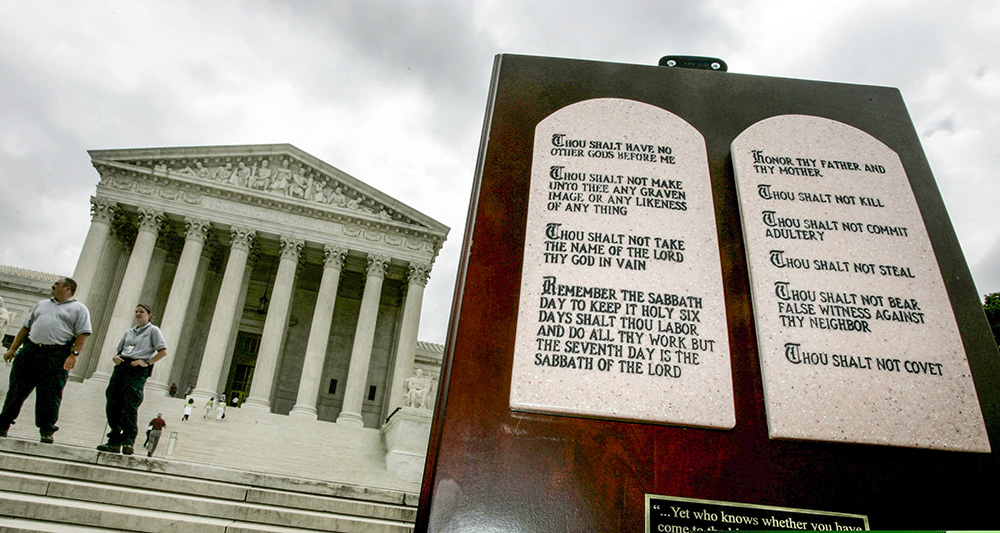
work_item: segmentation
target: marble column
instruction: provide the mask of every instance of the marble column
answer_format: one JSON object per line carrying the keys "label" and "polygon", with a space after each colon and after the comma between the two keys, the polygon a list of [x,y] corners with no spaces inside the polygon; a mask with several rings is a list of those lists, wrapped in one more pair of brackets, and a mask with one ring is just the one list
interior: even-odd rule
{"label": "marble column", "polygon": [[90,296],[93,291],[105,246],[111,229],[111,220],[116,206],[115,202],[100,197],[91,197],[91,207],[92,223],[89,229],[72,278],[77,281],[78,285],[75,297],[85,304],[90,304]]}
{"label": "marble column", "polygon": [[192,394],[198,403],[203,403],[210,398],[216,398],[220,395],[217,389],[223,370],[222,366],[227,358],[227,349],[231,332],[237,316],[241,295],[247,288],[244,283],[244,276],[251,246],[256,237],[255,231],[234,225],[231,230],[232,245],[220,288],[219,296],[211,322],[195,389]]}
{"label": "marble column", "polygon": [[164,246],[161,237],[154,249],[146,276],[143,289],[136,303],[142,303],[150,306],[153,311],[153,315],[152,323],[159,324],[162,317],[163,308],[156,300],[157,293],[159,292],[159,286],[163,278],[168,253]]}
{"label": "marble column", "polygon": [[100,351],[103,347],[115,302],[119,292],[130,257],[131,251],[118,237],[114,235],[106,245],[108,260],[104,264],[107,271],[98,276],[102,283],[102,291],[99,295],[92,292],[90,298],[96,305],[96,309],[88,306],[91,311],[91,319],[94,332],[88,340],[86,349],[81,353],[80,360],[85,363],[87,370],[84,376],[88,378],[96,371],[100,356]]}
{"label": "marble column", "polygon": [[97,262],[100,266],[94,274],[90,285],[88,300],[86,304],[90,312],[93,331],[80,355],[78,362],[71,371],[68,380],[76,382],[80,382],[89,377],[96,368],[106,332],[108,314],[112,311],[119,284],[127,263],[127,256],[122,252],[123,246],[112,231],[105,240],[101,257]]}
{"label": "marble column", "polygon": [[302,239],[280,236],[281,254],[265,322],[249,394],[243,406],[252,410],[270,412],[270,399],[275,373],[281,353],[293,292],[299,256],[305,244]]}
{"label": "marble column", "polygon": [[387,414],[394,412],[396,408],[404,406],[405,388],[405,382],[411,375],[414,360],[418,330],[422,306],[423,292],[429,278],[431,266],[427,264],[411,264],[408,269],[408,285],[395,357],[395,363],[392,377]]}
{"label": "marble column", "polygon": [[150,208],[138,207],[139,229],[115,302],[101,350],[97,355],[99,357],[96,369],[91,378],[105,381],[109,380],[114,366],[113,358],[116,354],[118,344],[124,332],[135,325],[134,312],[144,285],[156,242],[159,229],[164,219],[164,212]]}
{"label": "marble column", "polygon": [[186,238],[171,287],[167,303],[164,309],[160,326],[167,344],[168,356],[156,364],[152,375],[147,384],[155,389],[168,390],[172,369],[178,355],[178,349],[198,269],[205,238],[211,227],[211,223],[204,219],[188,217],[185,219],[186,229]]}
{"label": "marble column", "polygon": [[336,422],[342,424],[359,427],[364,427],[362,411],[373,344],[382,286],[389,261],[388,257],[369,253],[367,261],[367,274],[361,307],[357,324],[342,408]]}
{"label": "marble column", "polygon": [[180,391],[186,391],[189,385],[193,390],[196,380],[196,374],[200,361],[195,362],[196,354],[201,353],[201,347],[200,343],[202,327],[199,314],[201,310],[205,291],[209,289],[209,269],[210,259],[206,255],[206,249],[211,246],[211,241],[206,241],[205,247],[199,260],[184,322],[180,330],[185,333],[183,342],[178,343],[170,355],[173,360],[171,364],[171,375],[168,379],[165,375],[163,380],[172,382],[177,381]]}
{"label": "marble column", "polygon": [[289,415],[314,420],[318,419],[317,403],[319,384],[323,369],[338,289],[340,275],[347,252],[346,248],[325,245],[324,250],[325,256],[324,269],[309,334],[296,402]]}

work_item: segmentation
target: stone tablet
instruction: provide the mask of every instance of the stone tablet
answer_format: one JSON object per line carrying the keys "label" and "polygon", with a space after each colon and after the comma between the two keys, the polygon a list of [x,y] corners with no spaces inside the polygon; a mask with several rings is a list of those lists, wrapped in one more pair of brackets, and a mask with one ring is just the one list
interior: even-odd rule
{"label": "stone tablet", "polygon": [[991,451],[970,370],[951,305],[918,206],[898,155],[869,134],[839,122],[811,116],[783,115],[757,122],[732,142],[732,154],[742,218],[762,371],[765,405],[771,438],[826,440],[982,452]]}
{"label": "stone tablet", "polygon": [[509,406],[515,410],[704,427],[733,428],[735,419],[728,337],[714,208],[704,138],[689,123],[660,108],[629,99],[592,99],[564,107],[541,121],[535,131],[527,225]]}

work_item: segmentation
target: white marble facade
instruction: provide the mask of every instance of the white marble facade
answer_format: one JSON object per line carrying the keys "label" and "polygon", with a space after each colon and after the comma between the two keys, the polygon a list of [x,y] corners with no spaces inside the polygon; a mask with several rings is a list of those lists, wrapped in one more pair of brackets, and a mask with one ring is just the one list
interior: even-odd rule
{"label": "white marble facade", "polygon": [[[17,333],[25,318],[37,302],[50,296],[51,286],[59,277],[58,275],[5,265],[0,265],[0,298],[3,302],[3,306],[7,311],[7,323],[6,328],[0,330],[0,335],[3,339],[4,352]],[[0,380],[0,390],[6,390],[7,382]]]}
{"label": "white marble facade", "polygon": [[420,366],[434,378],[437,370],[414,360],[423,294],[433,262],[447,236],[448,227],[290,145],[263,145],[109,150],[89,151],[100,178],[92,204],[92,222],[74,276],[79,284],[78,297],[91,308],[95,331],[71,380],[107,380],[112,369],[110,359],[121,332],[132,325],[135,304],[150,304],[169,345],[170,356],[157,365],[147,387],[147,395],[176,383],[181,395],[189,385],[199,403],[223,393],[238,396],[246,408],[375,429],[407,399],[407,382]]}

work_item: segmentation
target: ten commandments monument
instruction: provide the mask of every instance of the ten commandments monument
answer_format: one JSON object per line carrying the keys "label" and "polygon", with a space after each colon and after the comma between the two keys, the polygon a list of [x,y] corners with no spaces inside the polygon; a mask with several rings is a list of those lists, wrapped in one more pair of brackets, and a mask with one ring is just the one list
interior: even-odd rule
{"label": "ten commandments monument", "polygon": [[890,88],[760,77],[712,71],[503,55],[496,58],[442,378],[424,480],[417,530],[626,531],[919,529],[995,527],[990,486],[1000,470],[996,452],[1000,430],[1000,359],[948,216],[899,91]]}

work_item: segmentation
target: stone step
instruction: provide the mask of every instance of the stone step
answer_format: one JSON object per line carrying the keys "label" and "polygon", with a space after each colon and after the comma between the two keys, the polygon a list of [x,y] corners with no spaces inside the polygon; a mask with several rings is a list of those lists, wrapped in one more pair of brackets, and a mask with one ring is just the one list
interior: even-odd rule
{"label": "stone step", "polygon": [[207,496],[237,501],[245,499],[248,487],[229,483],[221,483],[209,480],[188,478],[181,476],[135,471],[92,464],[81,464],[34,456],[0,452],[0,475],[31,474],[122,486],[146,487],[152,490]]}
{"label": "stone step", "polygon": [[13,439],[0,439],[0,470],[12,473],[30,474],[127,487],[136,487],[181,494],[260,503],[273,503],[303,509],[335,510],[337,506],[344,509],[366,509],[363,514],[390,519],[412,520],[419,497],[412,493],[243,471],[235,469],[152,458],[111,454],[61,445],[47,445]]}
{"label": "stone step", "polygon": [[[84,526],[76,524],[69,524],[18,518],[9,518],[0,516],[0,532],[7,533],[95,533],[121,532],[121,529]],[[291,529],[286,527],[274,527],[262,525],[254,525],[245,528],[241,523],[237,522],[229,525],[226,529],[226,533],[247,533],[254,532],[277,533],[292,533],[296,532],[307,533],[315,533],[314,530]]]}
{"label": "stone step", "polygon": [[[135,517],[144,518],[154,511],[166,522],[187,522],[193,530],[211,531],[220,525],[224,527],[230,523],[241,522],[257,527],[268,526],[293,528],[302,530],[337,531],[404,532],[412,530],[403,522],[325,512],[309,511],[243,502],[237,502],[130,488],[122,488],[99,484],[34,478],[30,480],[31,489],[45,488],[44,494],[0,490],[0,513],[19,517],[52,521],[70,521],[76,524],[127,529],[140,529],[135,526]],[[80,509],[86,517],[73,514],[54,515],[51,508],[55,507]],[[164,524],[142,526],[151,531],[163,531]],[[119,516],[113,520],[104,515],[109,515]],[[0,488],[7,480],[0,479]],[[24,488],[23,483],[14,489]]]}
{"label": "stone step", "polygon": [[0,491],[0,507],[6,516],[0,516],[4,530],[17,531],[127,531],[165,533],[313,533],[324,531],[357,532],[398,531],[412,531],[408,528],[395,529],[377,521],[361,521],[339,522],[329,529],[311,529],[285,525],[262,524],[244,520],[234,520],[181,514],[149,509],[139,509],[87,502],[69,502],[57,498],[11,493]]}
{"label": "stone step", "polygon": [[[0,440],[0,469],[22,472],[56,475],[65,470],[65,477],[87,481],[114,483],[119,479],[145,474],[162,474],[170,477],[164,482],[143,476],[141,483],[179,483],[184,480],[208,481],[292,492],[414,507],[418,500],[418,495],[414,493],[342,483],[247,471],[234,468],[160,459],[134,455],[130,456],[106,453],[69,446],[42,444],[10,438]],[[89,468],[94,465],[107,468]],[[239,492],[237,498],[243,497]]]}
{"label": "stone step", "polygon": [[[246,531],[364,531],[411,532],[416,510],[412,505],[396,505],[372,500],[396,498],[402,495],[272,476],[247,476],[242,472],[219,468],[99,453],[56,445],[44,445],[0,438],[0,486],[0,514],[6,521],[0,528],[15,531],[62,531],[60,523],[95,529],[150,531]],[[93,456],[121,461],[119,465],[88,464],[77,461]],[[65,456],[61,459],[33,456],[15,452],[12,447]],[[345,493],[366,496],[367,500],[332,496],[328,493]],[[216,480],[222,478],[262,481],[264,485]],[[170,466],[174,473],[138,469],[159,466]],[[296,490],[273,488],[282,485]]]}
{"label": "stone step", "polygon": [[[70,480],[63,478],[22,473],[0,472],[0,490],[97,503],[103,503],[136,508],[156,508],[164,511],[234,519],[250,519],[255,522],[323,529],[342,520],[330,521],[329,517],[340,515],[343,520],[352,517],[372,518],[402,523],[415,520],[415,511],[411,508],[333,498],[327,498],[281,491],[265,490],[250,487],[244,489],[244,499],[191,495],[175,490],[167,491]],[[316,516],[313,511],[324,513]],[[189,479],[187,485],[192,485]]]}
{"label": "stone step", "polygon": [[105,533],[112,530],[101,528],[92,527],[75,524],[67,524],[19,518],[6,517],[0,516],[0,531],[6,532],[31,533]]}
{"label": "stone step", "polygon": [[139,510],[110,505],[85,502],[70,502],[56,498],[28,494],[0,491],[0,508],[3,515],[25,519],[121,530],[157,532],[225,533],[227,527],[234,521],[209,517],[179,515],[155,510]]}
{"label": "stone step", "polygon": [[[224,421],[203,418],[204,404],[197,405],[189,421],[181,422],[184,401],[148,387],[138,416],[140,428],[137,445],[143,444],[145,422],[162,412],[167,423],[154,457],[235,468],[307,479],[349,483],[413,493],[419,492],[419,481],[390,473],[386,467],[386,448],[380,432],[376,429],[348,427],[326,421],[305,420],[284,415],[228,407]],[[82,383],[67,383],[58,424],[61,429],[55,436],[57,443],[92,449],[104,441],[106,431],[104,409],[103,382],[88,380]],[[33,424],[34,393],[27,400],[18,421],[10,430],[10,437],[38,443],[38,433]],[[175,432],[176,438],[171,448],[171,436]],[[146,450],[136,447],[137,453],[144,454]]]}

